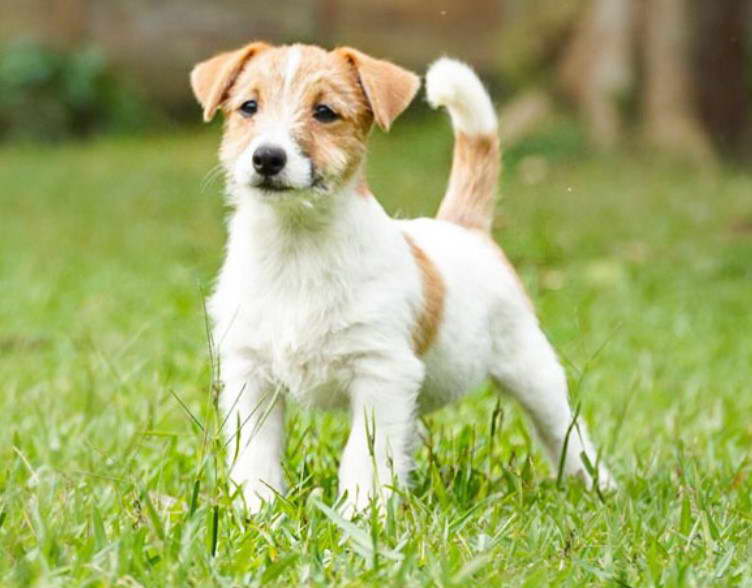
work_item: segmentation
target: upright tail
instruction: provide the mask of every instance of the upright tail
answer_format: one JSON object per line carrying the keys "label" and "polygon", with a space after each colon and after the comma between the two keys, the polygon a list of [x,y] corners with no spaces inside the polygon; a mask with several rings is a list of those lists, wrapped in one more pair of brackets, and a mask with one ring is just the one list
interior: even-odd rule
{"label": "upright tail", "polygon": [[447,189],[436,217],[470,228],[490,232],[493,218],[495,197],[500,165],[500,151],[497,130],[497,118],[489,96],[478,77],[470,67],[459,61],[447,58],[441,58],[430,66],[426,78],[427,95],[429,103],[435,108],[442,106],[447,108],[453,124],[455,139],[452,168]]}

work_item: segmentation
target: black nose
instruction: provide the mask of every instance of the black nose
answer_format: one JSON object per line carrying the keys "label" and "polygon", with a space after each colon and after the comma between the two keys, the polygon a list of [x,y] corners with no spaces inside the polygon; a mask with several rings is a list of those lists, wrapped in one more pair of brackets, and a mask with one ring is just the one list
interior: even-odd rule
{"label": "black nose", "polygon": [[284,150],[277,147],[262,145],[256,149],[253,155],[253,164],[256,171],[263,176],[268,177],[278,174],[285,166],[287,158]]}

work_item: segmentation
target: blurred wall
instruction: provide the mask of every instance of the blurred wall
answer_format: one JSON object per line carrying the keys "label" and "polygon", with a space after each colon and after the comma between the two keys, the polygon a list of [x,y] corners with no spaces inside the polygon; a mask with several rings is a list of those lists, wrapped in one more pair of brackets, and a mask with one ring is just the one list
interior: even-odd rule
{"label": "blurred wall", "polygon": [[412,0],[296,0],[253,1],[229,0],[183,0],[170,2],[155,0],[3,0],[3,15],[0,21],[0,41],[23,36],[46,40],[58,45],[78,45],[83,42],[90,42],[101,48],[114,63],[124,66],[150,94],[166,105],[180,105],[191,99],[187,84],[187,74],[193,64],[217,51],[234,47],[253,39],[262,39],[274,42],[304,41],[330,46],[348,44],[422,71],[428,63],[442,53],[454,53],[484,69],[496,66],[502,0],[472,0],[463,2]]}

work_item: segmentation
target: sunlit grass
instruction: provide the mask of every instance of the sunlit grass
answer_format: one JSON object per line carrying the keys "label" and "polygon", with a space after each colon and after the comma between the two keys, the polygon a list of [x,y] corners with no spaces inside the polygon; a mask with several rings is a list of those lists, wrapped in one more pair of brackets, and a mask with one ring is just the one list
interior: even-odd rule
{"label": "sunlit grass", "polygon": [[[141,139],[113,139],[56,148],[2,148],[0,159],[0,585],[205,585],[337,583],[350,584],[531,585],[698,585],[752,582],[752,500],[751,463],[752,289],[752,179],[730,169],[712,178],[641,154],[591,158],[568,130],[555,127],[508,154],[497,234],[529,288],[545,327],[567,366],[573,396],[622,489],[604,500],[574,483],[558,487],[517,406],[487,390],[427,419],[412,489],[380,519],[372,516],[349,524],[330,509],[336,498],[336,468],[348,426],[344,415],[291,410],[286,465],[290,494],[257,517],[247,521],[224,477],[217,433],[220,423],[211,400],[212,374],[201,303],[221,260],[223,245],[221,180],[201,182],[214,165],[217,130]],[[443,189],[450,156],[450,133],[441,119],[435,124],[400,122],[391,136],[374,136],[369,175],[373,189],[388,209],[407,216],[432,213]]]}

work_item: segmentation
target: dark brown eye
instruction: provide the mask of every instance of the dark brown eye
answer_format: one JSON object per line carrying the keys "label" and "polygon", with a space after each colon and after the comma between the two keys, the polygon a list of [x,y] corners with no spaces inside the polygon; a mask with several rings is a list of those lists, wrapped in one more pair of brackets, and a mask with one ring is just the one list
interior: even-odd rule
{"label": "dark brown eye", "polygon": [[247,117],[251,117],[256,113],[258,109],[258,105],[256,100],[250,100],[245,102],[241,105],[239,110],[243,116]]}
{"label": "dark brown eye", "polygon": [[323,123],[327,123],[332,122],[338,119],[339,115],[328,106],[324,104],[319,104],[314,107],[313,117],[318,121]]}

